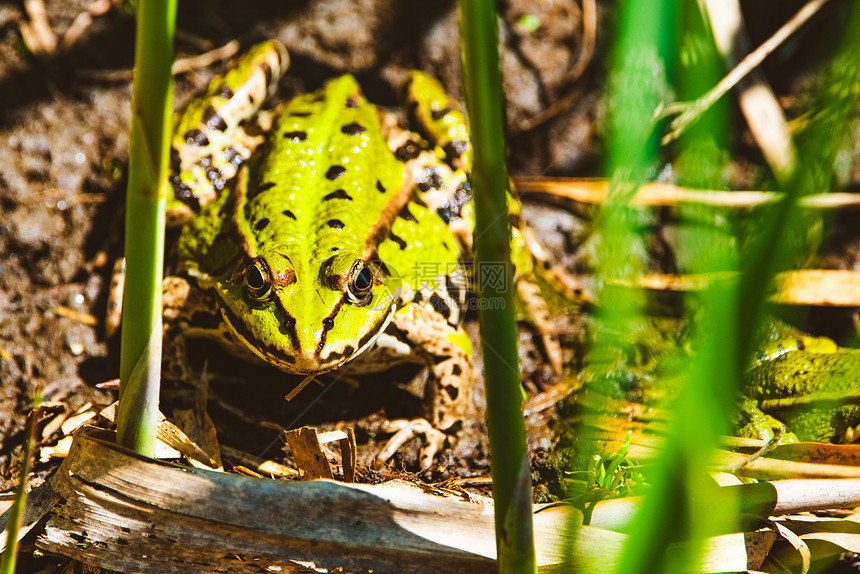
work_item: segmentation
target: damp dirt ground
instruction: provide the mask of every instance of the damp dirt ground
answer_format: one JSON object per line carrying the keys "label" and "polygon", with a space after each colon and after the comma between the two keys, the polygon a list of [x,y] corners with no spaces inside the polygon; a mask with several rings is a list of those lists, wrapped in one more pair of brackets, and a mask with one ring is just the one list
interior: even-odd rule
{"label": "damp dirt ground", "polygon": [[[0,5],[0,492],[9,491],[15,483],[26,417],[36,390],[51,409],[72,412],[86,404],[107,405],[116,400],[116,390],[98,385],[118,377],[118,337],[106,337],[105,316],[112,270],[122,251],[134,21],[129,7],[105,2],[46,0],[44,15],[57,45],[40,53],[32,37],[33,17],[20,2]],[[292,63],[279,91],[279,100],[321,86],[326,79],[345,71],[357,76],[371,102],[394,107],[401,101],[394,87],[407,69],[420,68],[440,79],[453,96],[462,99],[455,2],[412,3],[389,0],[331,0],[283,3],[249,0],[238,6],[194,0],[181,3],[177,24],[177,59],[192,57],[238,40],[243,49],[262,39],[277,38],[289,49]],[[583,49],[583,13],[579,2],[511,0],[500,4],[511,174],[589,177],[604,175],[606,65],[615,15],[606,2],[598,2],[596,41],[583,73],[570,77]],[[203,342],[190,349],[191,363],[211,377],[206,407],[221,443],[268,459],[285,460],[280,430],[308,424],[327,430],[345,425],[356,427],[365,479],[380,479],[367,463],[386,438],[379,430],[385,418],[419,416],[421,409],[419,395],[426,373],[396,370],[384,385],[345,378],[328,388],[311,386],[288,405],[282,397],[297,381],[273,369],[237,364]],[[549,453],[559,428],[550,399],[561,395],[567,378],[555,376],[544,360],[529,326],[520,326],[521,358],[528,403],[536,406],[527,418],[530,448],[537,453]],[[571,235],[582,231],[592,213],[526,202],[525,217],[552,252],[571,269],[579,265]],[[427,480],[488,474],[488,445],[480,416],[483,406],[482,382],[476,368],[476,419],[456,448],[445,451]],[[731,188],[756,189],[768,170],[737,113]],[[768,69],[779,96],[789,104],[816,62],[799,50],[809,38],[800,37],[792,54],[778,54]],[[824,261],[828,267],[860,269],[856,235],[844,230],[829,246]],[[175,103],[182,105],[228,63],[220,61],[176,76]],[[557,319],[572,378],[580,348],[582,322],[573,312]],[[188,381],[165,381],[161,409],[167,416],[194,403],[197,396]],[[754,39],[763,40],[801,4],[791,1],[783,16],[750,10]],[[389,475],[416,470],[416,448],[408,447],[393,462]],[[854,315],[849,311],[817,318],[850,331]],[[534,119],[571,93],[573,101],[538,126]],[[860,178],[855,151],[848,189],[856,191]],[[477,348],[477,323],[470,313],[466,327]],[[57,466],[53,461],[37,463],[37,474],[45,476]],[[857,213],[840,216],[841,229],[850,230]]]}

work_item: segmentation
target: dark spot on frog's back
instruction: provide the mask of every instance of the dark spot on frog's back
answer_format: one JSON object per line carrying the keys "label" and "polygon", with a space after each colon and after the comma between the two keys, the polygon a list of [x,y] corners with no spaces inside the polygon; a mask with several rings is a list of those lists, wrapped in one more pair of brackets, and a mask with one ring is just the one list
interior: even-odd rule
{"label": "dark spot on frog's back", "polygon": [[441,176],[433,166],[426,168],[421,174],[416,177],[414,181],[416,186],[421,192],[425,192],[431,189],[439,189],[443,186],[444,182]]}
{"label": "dark spot on frog's back", "polygon": [[460,218],[462,207],[471,200],[471,194],[470,189],[466,186],[460,185],[450,199],[441,207],[437,208],[438,215],[447,223],[456,218]]}
{"label": "dark spot on frog's back", "polygon": [[207,176],[210,181],[215,189],[219,190],[223,189],[225,183],[226,183],[220,171],[216,168],[210,166],[206,169]]}
{"label": "dark spot on frog's back", "polygon": [[459,395],[459,389],[454,385],[449,384],[444,387],[445,392],[449,395],[451,401],[456,400]]}
{"label": "dark spot on frog's back", "polygon": [[450,275],[445,274],[446,289],[450,297],[455,301],[460,301],[461,297],[461,291],[460,287],[454,282]]}
{"label": "dark spot on frog's back", "polygon": [[431,110],[431,117],[433,121],[437,121],[441,119],[450,112],[452,111],[452,107],[447,106],[443,108],[438,110]]}
{"label": "dark spot on frog's back", "polygon": [[395,150],[394,154],[396,158],[402,162],[406,162],[416,158],[422,151],[420,146],[416,143],[412,141],[407,141],[407,142]]}
{"label": "dark spot on frog's back", "polygon": [[178,172],[180,169],[181,160],[178,151],[175,147],[171,146],[170,150],[169,161],[169,165],[171,172]]}
{"label": "dark spot on frog's back", "polygon": [[184,136],[186,143],[199,147],[203,147],[209,145],[209,140],[206,135],[201,132],[197,129],[192,128],[187,131]]}
{"label": "dark spot on frog's back", "polygon": [[211,106],[209,106],[203,116],[203,122],[210,128],[220,131],[226,131],[227,125],[222,116]]}
{"label": "dark spot on frog's back", "polygon": [[276,183],[270,182],[263,182],[258,185],[253,187],[249,187],[246,195],[246,199],[249,200],[255,197],[261,193],[265,192],[274,187]]}
{"label": "dark spot on frog's back", "polygon": [[466,141],[460,140],[452,140],[443,147],[443,150],[448,158],[451,159],[459,158],[468,148],[470,144]]}
{"label": "dark spot on frog's back", "polygon": [[325,176],[328,180],[332,181],[338,178],[344,174],[347,170],[342,166],[338,165],[334,165],[329,167],[325,174]]}
{"label": "dark spot on frog's back", "polygon": [[417,187],[421,192],[425,192],[431,189],[440,189],[443,185],[444,181],[435,168],[431,166],[426,168],[421,175],[415,178],[415,183]]}
{"label": "dark spot on frog's back", "polygon": [[406,241],[401,238],[393,233],[389,233],[389,239],[399,246],[400,250],[405,250],[407,246]]}
{"label": "dark spot on frog's back", "polygon": [[408,204],[405,204],[401,209],[399,213],[399,217],[407,221],[416,222],[418,221],[409,209]]}
{"label": "dark spot on frog's back", "polygon": [[215,96],[226,99],[230,99],[234,96],[234,92],[232,90],[227,84],[221,86],[221,87]]}
{"label": "dark spot on frog's back", "polygon": [[261,231],[267,227],[270,221],[268,218],[263,218],[256,222],[254,226],[255,230],[260,231]]}
{"label": "dark spot on frog's back", "polygon": [[342,199],[351,201],[353,199],[344,189],[339,189],[330,193],[323,197],[323,201],[326,201],[334,199]]}
{"label": "dark spot on frog's back", "polygon": [[292,141],[293,142],[298,142],[306,140],[308,134],[304,131],[298,130],[293,131],[285,132],[282,134],[284,138]]}
{"label": "dark spot on frog's back", "polygon": [[450,209],[451,208],[447,205],[436,209],[437,213],[447,225],[454,218],[458,217],[458,214]]}
{"label": "dark spot on frog's back", "polygon": [[303,118],[311,116],[311,112],[303,111],[291,111],[290,110],[289,115],[295,117],[301,117]]}
{"label": "dark spot on frog's back", "polygon": [[353,122],[354,123],[347,124],[341,127],[341,132],[347,135],[357,135],[362,133],[366,131],[366,128],[361,125],[357,123]]}
{"label": "dark spot on frog's back", "polygon": [[446,320],[450,318],[451,313],[451,309],[447,301],[440,297],[434,292],[429,298],[429,302],[434,309],[443,316]]}
{"label": "dark spot on frog's back", "polygon": [[414,203],[420,207],[424,208],[428,207],[427,203],[424,201],[415,188],[413,188],[412,196],[410,200]]}
{"label": "dark spot on frog's back", "polygon": [[224,149],[224,156],[227,161],[238,167],[242,162],[244,158],[232,147],[228,147]]}
{"label": "dark spot on frog's back", "polygon": [[358,106],[358,100],[355,96],[351,96],[346,100],[345,105],[348,108],[357,108]]}
{"label": "dark spot on frog's back", "polygon": [[181,182],[178,177],[172,179],[172,186],[175,199],[185,204],[195,212],[199,210],[200,206],[198,198],[194,195],[193,190],[187,185]]}
{"label": "dark spot on frog's back", "polygon": [[344,224],[341,220],[337,219],[331,219],[327,221],[327,225],[332,229],[335,230],[339,230],[343,228]]}
{"label": "dark spot on frog's back", "polygon": [[294,220],[296,220],[296,216],[295,215],[291,210],[287,209],[282,212],[285,216],[290,218]]}
{"label": "dark spot on frog's back", "polygon": [[385,187],[384,186],[381,181],[377,180],[376,185],[377,190],[381,193],[385,193],[386,191]]}

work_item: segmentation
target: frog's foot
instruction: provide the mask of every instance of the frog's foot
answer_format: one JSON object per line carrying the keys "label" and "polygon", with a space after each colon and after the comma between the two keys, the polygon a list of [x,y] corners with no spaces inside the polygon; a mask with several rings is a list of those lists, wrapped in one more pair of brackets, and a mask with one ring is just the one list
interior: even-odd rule
{"label": "frog's foot", "polygon": [[532,280],[521,276],[516,281],[517,292],[526,309],[527,313],[533,322],[542,341],[544,351],[554,372],[560,375],[563,367],[563,358],[561,346],[547,304],[540,291],[540,287]]}
{"label": "frog's foot", "polygon": [[385,333],[377,339],[377,353],[382,353],[391,361],[399,355],[402,360],[418,359],[430,367],[431,376],[427,382],[424,393],[425,418],[410,420],[403,419],[389,422],[389,430],[394,433],[378,456],[376,461],[383,463],[391,458],[398,448],[417,435],[424,435],[426,442],[420,453],[421,470],[428,468],[436,455],[446,444],[455,442],[471,409],[471,346],[467,335],[458,327],[448,323],[445,314],[438,312],[427,300],[407,306],[398,311]]}
{"label": "frog's foot", "polygon": [[423,418],[409,419],[397,419],[386,423],[386,430],[396,432],[388,441],[376,458],[377,465],[381,467],[408,441],[418,436],[423,436],[426,441],[419,454],[420,471],[428,470],[437,453],[445,446],[447,435],[433,426],[429,421]]}

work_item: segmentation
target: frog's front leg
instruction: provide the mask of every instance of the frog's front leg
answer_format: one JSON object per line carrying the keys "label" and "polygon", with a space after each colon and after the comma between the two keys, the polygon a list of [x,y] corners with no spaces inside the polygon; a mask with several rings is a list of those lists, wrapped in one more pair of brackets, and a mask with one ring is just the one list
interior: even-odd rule
{"label": "frog's front leg", "polygon": [[412,304],[397,312],[389,327],[376,344],[391,352],[414,353],[430,365],[431,375],[425,390],[425,401],[426,419],[400,420],[389,421],[389,425],[396,431],[376,458],[381,462],[387,461],[407,441],[418,435],[424,435],[426,442],[420,453],[420,464],[422,469],[428,468],[437,453],[447,442],[453,444],[462,428],[471,408],[471,343],[462,328],[450,325],[443,315],[428,306]]}

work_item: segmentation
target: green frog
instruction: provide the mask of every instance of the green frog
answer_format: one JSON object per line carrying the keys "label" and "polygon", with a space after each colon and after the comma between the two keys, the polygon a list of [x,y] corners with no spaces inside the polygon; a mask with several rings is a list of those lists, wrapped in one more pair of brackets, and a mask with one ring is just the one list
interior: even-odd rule
{"label": "green frog", "polygon": [[[311,377],[350,365],[354,372],[376,372],[405,361],[424,362],[431,370],[425,398],[426,418],[391,422],[396,432],[378,458],[385,460],[414,435],[425,436],[420,462],[426,468],[440,448],[455,441],[471,406],[471,346],[460,324],[467,286],[464,265],[471,252],[473,217],[468,175],[472,156],[464,116],[435,80],[420,72],[412,72],[407,97],[420,134],[401,127],[396,116],[367,102],[356,80],[350,74],[333,79],[318,91],[301,95],[267,113],[259,113],[260,106],[273,93],[287,65],[287,52],[276,42],[264,42],[247,52],[232,70],[212,81],[205,96],[192,101],[174,122],[171,184],[174,192],[168,220],[184,223],[177,246],[182,267],[197,286],[210,296],[226,338],[258,358],[286,372]],[[561,350],[550,323],[550,316],[534,275],[546,272],[555,285],[564,276],[547,261],[520,220],[516,201],[510,201],[513,273],[520,300],[535,324],[554,369],[561,369]]]}
{"label": "green frog", "polygon": [[[809,336],[777,320],[772,320],[765,334],[770,340],[759,347],[743,381],[734,423],[738,436],[771,440],[779,433],[781,442],[810,441],[829,442],[834,441],[855,442],[860,422],[860,349],[841,348],[830,338]],[[632,341],[627,349],[604,349],[602,355],[590,355],[591,362],[578,374],[585,388],[575,396],[581,412],[605,411],[611,400],[640,402],[647,408],[635,417],[645,421],[660,420],[659,411],[649,411],[650,407],[660,407],[676,399],[681,380],[678,375],[685,372],[692,354],[683,324],[673,319],[658,320],[650,318],[632,325],[628,334]],[[639,412],[625,406],[621,413]]]}
{"label": "green frog", "polygon": [[860,349],[839,348],[832,340],[824,337],[790,336],[768,344],[761,348],[747,377],[739,424],[740,435],[769,440],[774,436],[774,431],[784,423],[788,430],[783,440],[790,442],[796,440],[827,442],[834,441],[853,442],[857,434],[855,428],[860,422]]}

